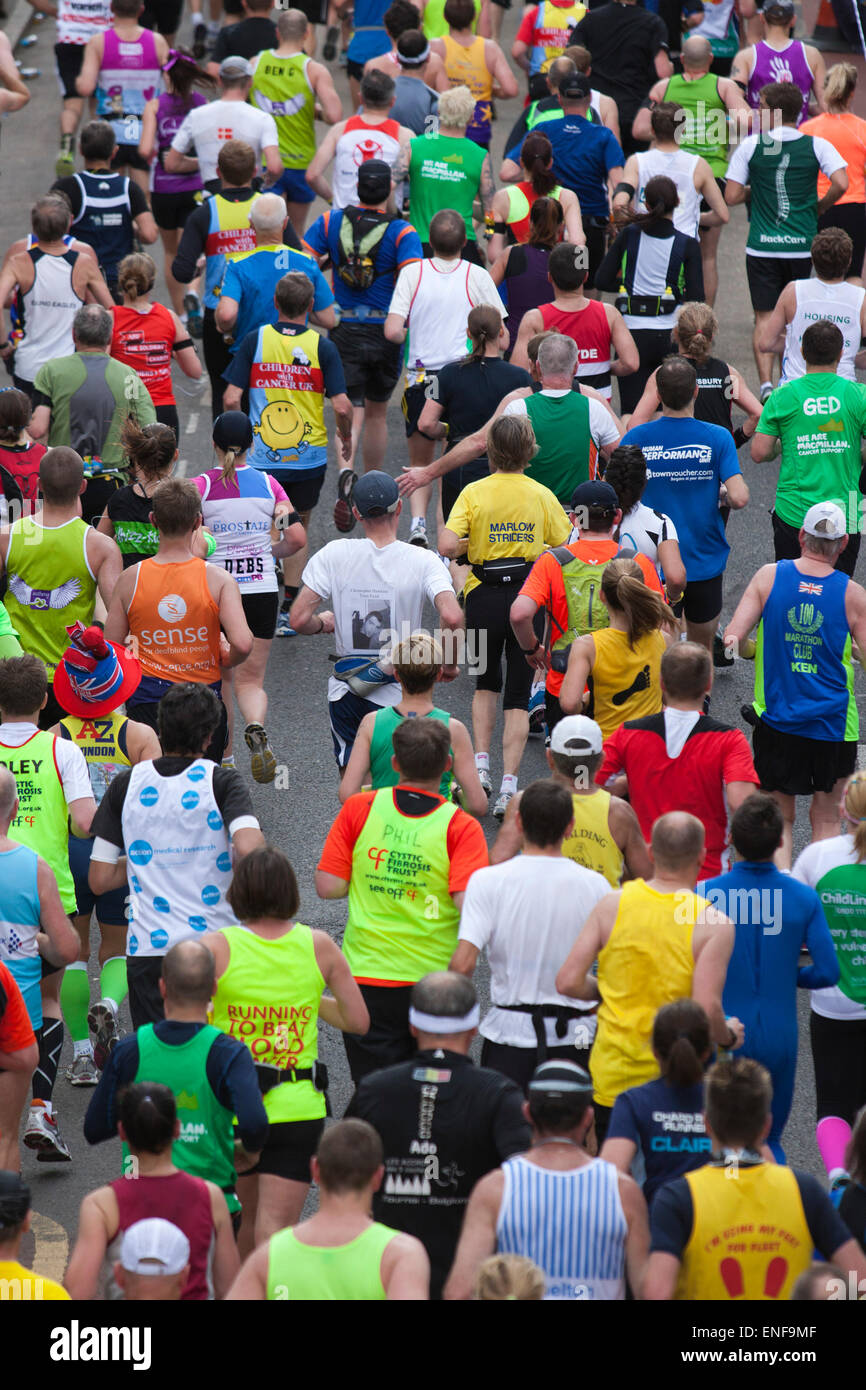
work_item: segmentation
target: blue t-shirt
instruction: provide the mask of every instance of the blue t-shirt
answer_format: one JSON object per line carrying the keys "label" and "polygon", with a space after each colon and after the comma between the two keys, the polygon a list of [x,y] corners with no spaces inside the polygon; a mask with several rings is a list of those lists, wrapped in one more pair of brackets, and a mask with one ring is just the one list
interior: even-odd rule
{"label": "blue t-shirt", "polygon": [[[624,166],[625,158],[622,148],[609,128],[576,115],[561,116],[543,121],[543,133],[550,140],[553,151],[553,170],[558,181],[577,195],[583,216],[607,217],[609,213],[607,178],[611,169]],[[519,164],[522,143],[507,152],[507,158]]]}
{"label": "blue t-shirt", "polygon": [[274,305],[274,291],[279,280],[287,273],[298,272],[306,274],[313,283],[314,291],[313,309],[320,312],[334,304],[334,298],[326,279],[313,258],[283,246],[276,250],[263,249],[241,259],[228,262],[221,289],[221,295],[237,300],[239,307],[232,348],[233,354],[247,334],[264,325],[276,323],[278,315]]}
{"label": "blue t-shirt", "polygon": [[741,471],[732,435],[721,427],[682,417],[663,418],[627,431],[620,443],[640,447],[646,459],[648,483],[641,499],[644,504],[671,517],[676,527],[688,582],[714,578],[724,572],[730,548],[718,504],[720,484]]}
{"label": "blue t-shirt", "polygon": [[[341,310],[369,309],[366,321],[372,323],[384,323],[399,272],[406,264],[423,258],[423,247],[416,229],[403,219],[396,218],[391,221],[374,253],[375,278],[368,289],[358,292],[345,284],[334,269],[332,277],[334,293]],[[338,264],[340,247],[339,240],[343,211],[331,211],[319,217],[304,233],[305,242],[319,255],[329,254],[334,267]]]}
{"label": "blue t-shirt", "polygon": [[707,1136],[703,1117],[704,1089],[702,1080],[686,1087],[674,1087],[661,1078],[624,1091],[615,1101],[606,1138],[622,1138],[634,1143],[645,1165],[644,1195],[649,1205],[659,1186],[707,1163],[711,1153],[711,1139]]}

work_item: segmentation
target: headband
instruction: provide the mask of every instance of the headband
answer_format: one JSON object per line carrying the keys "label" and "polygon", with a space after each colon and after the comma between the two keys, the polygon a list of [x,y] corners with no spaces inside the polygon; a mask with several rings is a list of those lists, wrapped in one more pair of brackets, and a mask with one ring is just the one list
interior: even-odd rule
{"label": "headband", "polygon": [[439,1016],[422,1012],[410,1005],[409,1014],[409,1023],[420,1031],[435,1035],[458,1034],[477,1027],[480,1021],[480,1006],[477,1002],[464,1016]]}
{"label": "headband", "polygon": [[399,65],[407,67],[418,67],[423,65],[428,59],[430,55],[430,47],[429,42],[421,53],[413,57],[406,57],[398,52],[397,56]]}
{"label": "headband", "polygon": [[161,69],[164,73],[170,71],[175,64],[180,61],[190,64],[194,63],[193,59],[173,48],[169,50],[168,59]]}

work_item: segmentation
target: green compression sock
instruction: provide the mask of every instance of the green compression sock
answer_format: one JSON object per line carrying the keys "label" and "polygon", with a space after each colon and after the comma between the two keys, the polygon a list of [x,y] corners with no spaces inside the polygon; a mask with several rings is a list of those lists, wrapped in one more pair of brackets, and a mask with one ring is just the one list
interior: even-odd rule
{"label": "green compression sock", "polygon": [[119,1007],[128,992],[126,961],[125,957],[114,957],[105,962],[102,968],[100,976],[100,997],[110,999]]}
{"label": "green compression sock", "polygon": [[90,1039],[87,1018],[90,1001],[90,987],[86,962],[76,961],[67,966],[61,983],[60,1000],[63,1017],[73,1042],[81,1042]]}

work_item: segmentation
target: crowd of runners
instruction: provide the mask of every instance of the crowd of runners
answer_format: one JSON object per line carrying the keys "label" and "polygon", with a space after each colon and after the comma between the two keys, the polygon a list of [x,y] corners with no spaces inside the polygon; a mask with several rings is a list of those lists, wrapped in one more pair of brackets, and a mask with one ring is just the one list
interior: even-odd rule
{"label": "crowd of runners", "polygon": [[[853,113],[858,71],[797,39],[791,0],[527,4],[511,47],[501,39],[506,0],[311,0],[276,11],[264,0],[146,0],[29,0],[54,21],[62,100],[57,161],[0,266],[0,508],[0,1297],[80,1300],[799,1299],[854,1297],[866,1275],[866,773],[858,772],[857,664],[866,665],[866,590],[855,580],[863,511],[866,422],[866,122]],[[348,902],[343,943],[304,924],[290,858],[269,843],[280,811],[256,816],[247,777],[277,793],[280,724],[268,715],[267,662],[322,634],[335,649],[326,700],[335,761],[334,819],[314,869],[318,897]],[[119,1137],[116,1179],[84,1196],[62,1286],[19,1261],[44,1170]],[[754,365],[714,355],[725,308],[716,258],[733,207],[749,204],[744,278],[754,313]],[[775,503],[742,598],[724,621],[729,512],[750,504],[741,460],[776,467]],[[817,1143],[827,1182],[786,1165],[785,1130],[796,1089],[798,989],[810,990]],[[213,465],[196,477],[178,476],[180,417],[172,366],[211,392]],[[713,680],[741,660],[754,662],[754,698],[735,727],[713,716]],[[340,1032],[354,1089],[344,1116],[332,1115],[321,1028]],[[37,102],[0,34],[0,108],[12,121]],[[449,712],[448,683],[467,668],[474,683],[468,726]],[[82,1135],[66,1132],[66,1087],[92,1087]],[[528,738],[543,739],[550,775],[519,786]],[[520,98],[519,117],[491,160],[499,106]],[[389,450],[388,407],[401,399],[407,449]],[[336,535],[316,551],[307,536],[319,505]],[[797,802],[809,821],[808,847],[793,855]],[[486,1012],[473,979],[484,954],[491,974]]]}

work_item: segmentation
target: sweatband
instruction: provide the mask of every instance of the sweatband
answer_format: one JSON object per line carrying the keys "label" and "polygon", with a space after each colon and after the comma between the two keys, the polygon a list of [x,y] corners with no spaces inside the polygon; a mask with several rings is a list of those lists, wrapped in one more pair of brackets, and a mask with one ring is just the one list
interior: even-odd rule
{"label": "sweatband", "polygon": [[477,1002],[468,1013],[460,1017],[443,1017],[421,1012],[410,1005],[409,1014],[409,1023],[420,1031],[435,1035],[458,1034],[477,1027],[480,1021],[480,1006]]}
{"label": "sweatband", "polygon": [[625,181],[620,181],[614,190],[614,197],[621,193],[625,193],[630,199],[634,196],[636,190],[633,185]]}
{"label": "sweatband", "polygon": [[398,49],[397,57],[398,65],[402,67],[413,68],[422,66],[426,63],[430,56],[430,48],[429,41],[427,45],[421,53],[413,57],[400,54]]}
{"label": "sweatband", "polygon": [[192,338],[190,336],[185,340],[175,342],[172,349],[173,352],[178,352],[187,348],[194,346]]}

